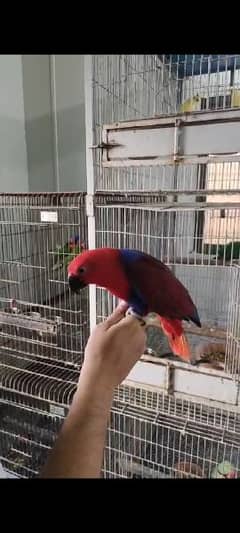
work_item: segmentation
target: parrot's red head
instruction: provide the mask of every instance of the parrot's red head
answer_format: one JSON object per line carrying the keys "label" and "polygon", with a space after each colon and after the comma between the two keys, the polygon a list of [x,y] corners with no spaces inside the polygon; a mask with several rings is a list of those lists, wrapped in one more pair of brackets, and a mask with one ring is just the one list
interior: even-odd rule
{"label": "parrot's red head", "polygon": [[127,300],[129,293],[129,285],[121,264],[120,253],[119,249],[107,248],[101,248],[94,250],[86,250],[72,260],[68,267],[68,278],[70,287],[73,292],[78,292],[89,284],[94,284],[107,289],[116,296],[124,300]]}

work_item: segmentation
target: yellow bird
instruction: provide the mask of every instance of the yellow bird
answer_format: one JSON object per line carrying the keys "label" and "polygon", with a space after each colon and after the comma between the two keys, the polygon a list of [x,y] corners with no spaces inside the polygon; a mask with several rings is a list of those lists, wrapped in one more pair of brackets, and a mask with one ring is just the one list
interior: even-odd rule
{"label": "yellow bird", "polygon": [[180,112],[183,113],[189,112],[198,111],[201,109],[201,99],[199,95],[195,95],[184,102],[180,107]]}
{"label": "yellow bird", "polygon": [[240,90],[238,89],[232,89],[231,92],[231,107],[240,107]]}

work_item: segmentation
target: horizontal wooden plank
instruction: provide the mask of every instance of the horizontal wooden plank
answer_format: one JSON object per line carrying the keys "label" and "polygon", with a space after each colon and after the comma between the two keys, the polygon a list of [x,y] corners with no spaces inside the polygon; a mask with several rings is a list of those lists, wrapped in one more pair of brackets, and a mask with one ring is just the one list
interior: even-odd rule
{"label": "horizontal wooden plank", "polygon": [[207,162],[218,160],[240,160],[240,109],[233,110],[202,112],[167,116],[154,119],[115,123],[103,127],[102,136],[103,144],[98,147],[102,149],[102,162],[104,166],[121,166],[164,165],[180,163]]}
{"label": "horizontal wooden plank", "polygon": [[136,364],[127,377],[123,384],[129,385],[133,384],[152,388],[164,392],[169,393],[169,371],[171,368],[171,394],[188,398],[205,401],[212,401],[216,402],[220,405],[231,406],[239,405],[239,396],[238,394],[239,384],[228,375],[222,371],[210,368],[199,367],[179,362],[169,361],[159,358],[154,358],[151,356],[143,355],[140,361]]}

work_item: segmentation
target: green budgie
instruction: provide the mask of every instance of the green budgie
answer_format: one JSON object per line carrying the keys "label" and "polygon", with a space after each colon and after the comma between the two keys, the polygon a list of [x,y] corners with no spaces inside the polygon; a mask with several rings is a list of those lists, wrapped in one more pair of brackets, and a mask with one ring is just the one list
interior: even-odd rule
{"label": "green budgie", "polygon": [[75,236],[70,238],[69,242],[65,243],[64,246],[58,246],[54,257],[53,271],[60,269],[66,270],[69,263],[75,256],[80,254],[85,248],[85,243],[80,241],[79,235],[75,235]]}
{"label": "green budgie", "polygon": [[212,471],[211,476],[211,478],[217,478],[228,479],[235,478],[237,477],[237,473],[235,469],[231,463],[227,461],[224,461],[216,466]]}

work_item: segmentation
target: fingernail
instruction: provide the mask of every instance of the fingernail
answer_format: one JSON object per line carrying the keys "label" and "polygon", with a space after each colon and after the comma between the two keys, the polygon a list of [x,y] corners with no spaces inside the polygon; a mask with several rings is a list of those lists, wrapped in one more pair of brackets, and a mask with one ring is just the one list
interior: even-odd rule
{"label": "fingernail", "polygon": [[125,301],[121,300],[119,303],[118,308],[120,311],[125,311],[128,306],[128,305]]}

